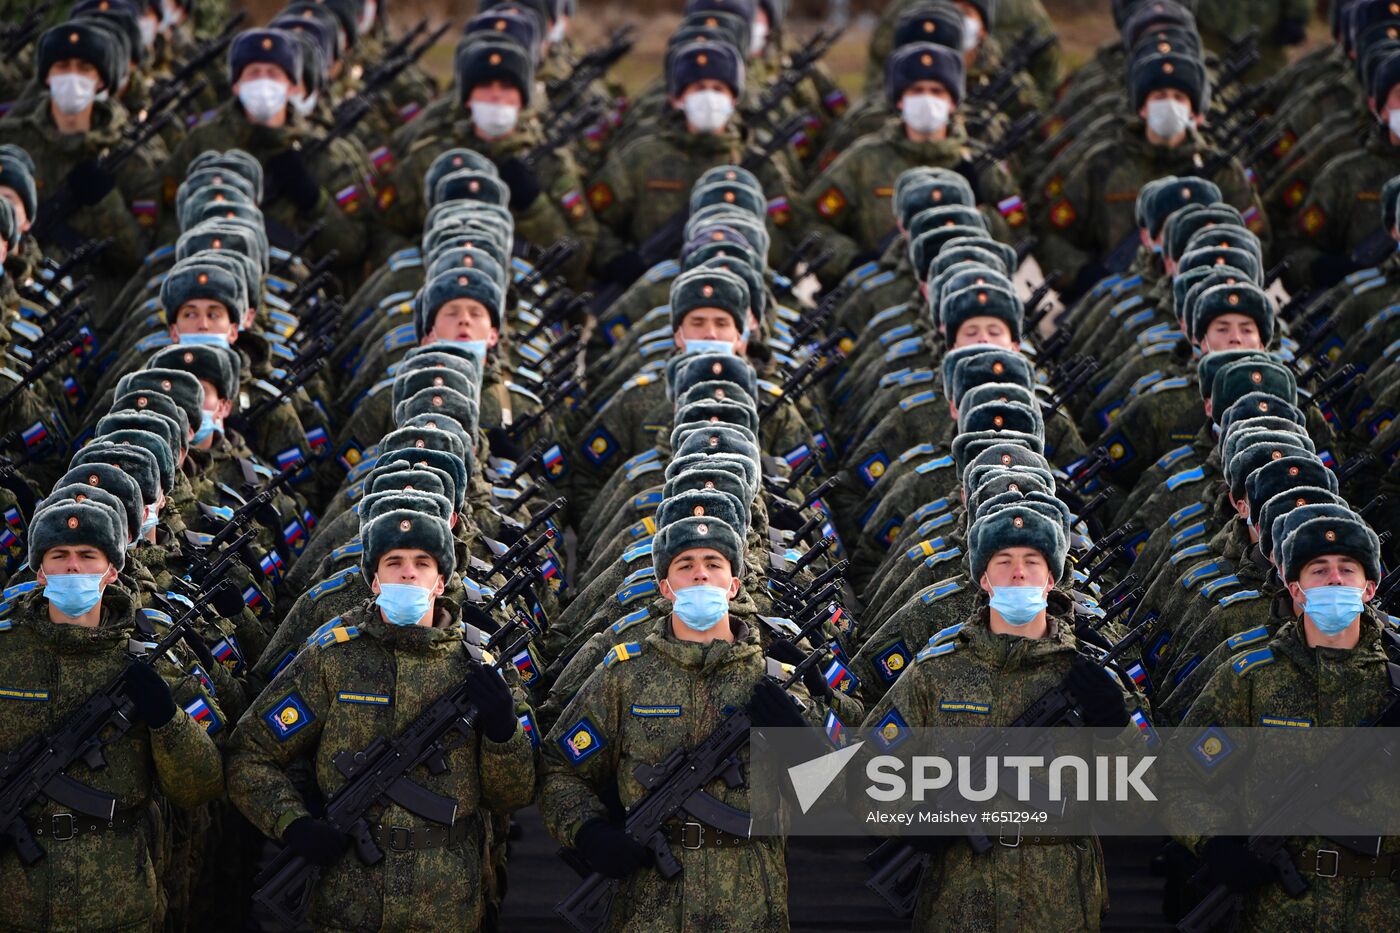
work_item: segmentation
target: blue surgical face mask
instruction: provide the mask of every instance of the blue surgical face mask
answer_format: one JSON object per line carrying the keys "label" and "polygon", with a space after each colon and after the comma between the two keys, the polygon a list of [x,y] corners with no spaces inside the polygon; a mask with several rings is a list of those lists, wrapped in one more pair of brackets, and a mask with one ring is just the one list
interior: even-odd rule
{"label": "blue surgical face mask", "polygon": [[714,627],[729,612],[729,595],[727,589],[708,585],[697,585],[676,591],[676,599],[673,606],[673,612],[689,628],[695,631],[704,632]]}
{"label": "blue surgical face mask", "polygon": [[486,340],[470,340],[466,341],[448,340],[436,340],[434,346],[441,345],[459,348],[472,355],[480,362],[484,362],[488,349]]}
{"label": "blue surgical face mask", "polygon": [[181,333],[178,342],[183,345],[198,346],[218,346],[226,349],[230,347],[229,339],[226,333]]}
{"label": "blue surgical face mask", "polygon": [[192,441],[194,445],[202,444],[210,438],[215,430],[221,430],[222,426],[213,416],[209,410],[202,410],[200,426],[196,431]]}
{"label": "blue surgical face mask", "polygon": [[396,626],[413,626],[430,610],[432,595],[428,589],[410,584],[393,584],[381,583],[376,603],[381,609],[387,621]]}
{"label": "blue surgical face mask", "polygon": [[691,339],[687,338],[685,342],[685,351],[689,353],[720,354],[732,356],[736,353],[732,341],[697,339]]}
{"label": "blue surgical face mask", "polygon": [[79,617],[93,609],[101,599],[103,574],[74,574],[48,575],[44,595],[59,612],[70,617]]}
{"label": "blue surgical face mask", "polygon": [[1355,587],[1325,585],[1304,591],[1304,611],[1312,620],[1320,632],[1329,636],[1338,634],[1347,628],[1362,612],[1364,603],[1362,589]]}
{"label": "blue surgical face mask", "polygon": [[157,527],[158,521],[159,508],[155,505],[144,506],[140,535],[144,537]]}
{"label": "blue surgical face mask", "polygon": [[998,612],[1007,623],[1014,626],[1022,626],[1027,624],[1048,607],[1044,588],[1036,586],[1003,586],[993,588],[990,603],[991,608]]}

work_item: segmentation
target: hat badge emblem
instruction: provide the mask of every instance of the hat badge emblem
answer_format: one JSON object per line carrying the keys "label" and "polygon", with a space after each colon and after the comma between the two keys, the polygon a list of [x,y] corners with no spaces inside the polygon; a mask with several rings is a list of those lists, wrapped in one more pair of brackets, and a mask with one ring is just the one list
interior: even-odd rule
{"label": "hat badge emblem", "polygon": [[79,518],[75,516],[70,516],[67,521],[67,526],[71,529],[76,529],[80,524]]}
{"label": "hat badge emblem", "polygon": [[696,57],[696,61],[699,65],[703,66],[708,64],[708,54],[701,52]]}
{"label": "hat badge emblem", "polygon": [[264,50],[271,50],[273,46],[273,40],[269,37],[265,37],[262,41],[261,45]]}
{"label": "hat badge emblem", "polygon": [[458,284],[464,286],[468,283],[468,277],[464,276],[458,276]]}
{"label": "hat badge emblem", "polygon": [[928,53],[924,53],[921,57],[921,64],[929,68],[933,63],[933,59],[932,55]]}
{"label": "hat badge emblem", "polygon": [[88,484],[94,486],[99,486],[100,484],[98,475],[94,473],[89,475],[87,479]]}
{"label": "hat badge emblem", "polygon": [[694,507],[692,515],[699,517],[706,515],[705,510],[703,506],[698,505]]}
{"label": "hat badge emblem", "polygon": [[400,531],[407,531],[412,528],[412,524],[411,520],[405,519],[399,523],[399,527]]}
{"label": "hat badge emblem", "polygon": [[993,422],[994,426],[998,427],[1002,427],[1004,423],[1004,416],[998,415],[993,418]]}
{"label": "hat badge emblem", "polygon": [[199,284],[203,285],[208,283],[208,277],[207,273],[200,273],[197,278]]}
{"label": "hat badge emblem", "polygon": [[1262,412],[1267,412],[1269,409],[1269,403],[1261,400],[1258,404],[1258,410]]}
{"label": "hat badge emblem", "polygon": [[992,366],[992,373],[999,375],[1003,373],[1005,369],[1005,365],[1001,362],[997,361]]}
{"label": "hat badge emblem", "polygon": [[167,379],[161,381],[161,386],[164,391],[170,391],[172,387],[171,381]]}
{"label": "hat badge emblem", "polygon": [[1188,187],[1183,187],[1181,190],[1181,195],[1182,199],[1188,201],[1192,199],[1192,190]]}
{"label": "hat badge emblem", "polygon": [[931,34],[936,32],[936,24],[930,20],[925,20],[923,24],[923,30],[927,33]]}
{"label": "hat badge emblem", "polygon": [[1014,527],[1018,528],[1022,528],[1024,525],[1024,520],[1021,516],[1017,516],[1013,518],[1013,523]]}
{"label": "hat badge emblem", "polygon": [[1252,382],[1256,384],[1261,384],[1263,380],[1263,373],[1257,370],[1252,372],[1250,377]]}
{"label": "hat badge emblem", "polygon": [[1001,457],[1001,461],[1003,465],[1010,465],[1012,462],[1012,456],[1008,454],[1003,454]]}
{"label": "hat badge emblem", "polygon": [[424,448],[426,445],[424,440],[420,438],[416,440],[414,446],[417,448]]}
{"label": "hat badge emblem", "polygon": [[930,194],[931,198],[934,202],[940,202],[943,198],[943,193],[941,189],[933,189]]}
{"label": "hat badge emblem", "polygon": [[477,180],[470,181],[468,186],[470,191],[473,193],[479,192],[480,188],[480,182]]}
{"label": "hat badge emblem", "polygon": [[1295,466],[1291,466],[1288,471],[1290,476],[1296,476],[1300,473],[1299,467]]}
{"label": "hat badge emblem", "polygon": [[502,58],[499,53],[492,53],[489,57],[489,65],[496,66],[501,63]]}
{"label": "hat badge emblem", "polygon": [[1019,485],[1015,483],[1009,483],[1007,489],[1011,492],[1019,492]]}
{"label": "hat badge emblem", "polygon": [[1283,455],[1282,451],[1278,450],[1274,450],[1271,454],[1271,459],[1276,460],[1281,459]]}
{"label": "hat badge emblem", "polygon": [[717,447],[719,443],[719,439],[718,435],[711,435],[708,439],[708,445],[711,447]]}
{"label": "hat badge emblem", "polygon": [[194,354],[191,352],[187,352],[182,357],[183,361],[187,364],[193,363],[194,359]]}
{"label": "hat badge emblem", "polygon": [[443,377],[439,376],[435,376],[433,380],[433,385],[436,387],[441,387],[444,382]]}
{"label": "hat badge emblem", "polygon": [[1330,529],[1325,532],[1324,536],[1327,541],[1331,542],[1335,542],[1337,536],[1335,530]]}
{"label": "hat badge emblem", "polygon": [[507,21],[503,19],[498,19],[495,23],[495,27],[496,31],[502,31],[506,30],[507,26]]}
{"label": "hat badge emblem", "polygon": [[712,297],[714,293],[714,289],[712,285],[706,284],[702,289],[702,295],[705,297]]}
{"label": "hat badge emblem", "polygon": [[724,174],[724,179],[732,181],[737,179],[737,172],[733,170],[727,170]]}
{"label": "hat badge emblem", "polygon": [[704,484],[704,488],[709,489],[714,489],[715,487],[713,480],[707,480]]}
{"label": "hat badge emblem", "polygon": [[138,408],[145,408],[149,403],[148,397],[144,396],[139,396],[136,401]]}
{"label": "hat badge emblem", "polygon": [[1232,305],[1238,305],[1240,300],[1238,294],[1232,294],[1228,296],[1228,303]]}
{"label": "hat badge emblem", "polygon": [[1295,501],[1295,507],[1303,507],[1306,503],[1306,497],[1298,497]]}
{"label": "hat badge emblem", "polygon": [[726,191],[723,196],[725,201],[729,203],[733,203],[736,199],[734,192],[730,191]]}
{"label": "hat badge emblem", "polygon": [[701,523],[697,525],[697,532],[703,535],[707,535],[709,530],[709,525],[705,523]]}
{"label": "hat badge emblem", "polygon": [[723,371],[723,367],[721,363],[715,362],[711,368],[712,373],[716,375],[720,375]]}
{"label": "hat badge emblem", "polygon": [[222,240],[217,238],[212,241],[212,248],[217,249],[222,249]]}
{"label": "hat badge emblem", "polygon": [[69,37],[68,37],[70,44],[77,44],[80,40],[80,36],[78,32],[69,33]]}
{"label": "hat badge emblem", "polygon": [[1162,70],[1164,74],[1173,74],[1175,70],[1174,65],[1170,62],[1165,62],[1163,66]]}
{"label": "hat badge emblem", "polygon": [[982,305],[987,304],[988,300],[988,295],[985,291],[978,294],[978,303]]}

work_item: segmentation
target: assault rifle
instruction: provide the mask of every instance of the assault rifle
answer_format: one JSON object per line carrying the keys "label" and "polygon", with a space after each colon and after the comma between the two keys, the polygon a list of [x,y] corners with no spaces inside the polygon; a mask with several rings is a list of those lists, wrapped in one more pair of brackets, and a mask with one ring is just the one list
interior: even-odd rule
{"label": "assault rifle", "polygon": [[[866,865],[875,870],[865,885],[888,903],[898,918],[908,918],[912,915],[921,876],[929,857],[895,837],[884,841],[866,857]],[[1062,725],[1083,726],[1083,712],[1074,693],[1062,683],[1047,690],[1014,720],[1007,728],[1041,728]],[[1145,623],[1132,631],[1100,657],[1094,658],[1095,663],[1105,667],[1121,658],[1124,652],[1143,637],[1147,627]],[[991,758],[1003,739],[999,731],[989,731],[966,752],[969,760],[976,761]],[[977,854],[987,852],[993,844],[975,821],[966,832],[967,842]]]}
{"label": "assault rifle", "polygon": [[[43,797],[68,810],[104,822],[112,821],[118,797],[96,789],[69,776],[66,771],[80,760],[90,770],[99,770],[107,764],[103,748],[128,732],[134,724],[134,705],[128,693],[128,666],[92,695],[53,732],[34,736],[4,758],[0,768],[0,830],[14,845],[21,862],[31,866],[44,857],[44,851],[36,842],[23,813]],[[183,637],[186,630],[207,611],[206,606],[219,591],[231,585],[227,580],[220,580],[196,596],[193,607],[172,624],[160,641],[133,663],[151,665]]]}
{"label": "assault rifle", "polygon": [[[324,820],[351,838],[357,856],[366,866],[380,863],[385,854],[374,839],[365,814],[387,799],[433,824],[450,827],[458,818],[457,801],[427,789],[408,776],[421,765],[435,775],[448,771],[447,755],[471,739],[479,711],[470,698],[465,680],[442,695],[395,737],[377,737],[361,751],[340,751],[332,762],[346,781],[325,801]],[[253,900],[283,923],[293,927],[301,922],[321,869],[285,846],[254,880]],[[488,637],[483,647],[463,641],[474,658],[484,649],[497,659],[489,668],[498,672],[526,647],[537,632],[531,620],[522,613]]]}
{"label": "assault rifle", "polygon": [[756,102],[740,110],[747,127],[772,127],[774,117],[793,94],[801,82],[806,79],[840,36],[840,32],[836,30],[820,30],[788,57],[781,72],[764,86]]}

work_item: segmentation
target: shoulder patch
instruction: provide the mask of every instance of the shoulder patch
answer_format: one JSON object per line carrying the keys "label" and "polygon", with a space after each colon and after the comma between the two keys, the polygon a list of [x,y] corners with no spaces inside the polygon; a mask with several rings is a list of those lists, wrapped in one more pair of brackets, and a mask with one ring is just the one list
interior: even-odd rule
{"label": "shoulder patch", "polygon": [[937,645],[930,645],[921,650],[916,656],[916,660],[921,662],[933,658],[953,653],[957,648],[957,642],[949,642]]}
{"label": "shoulder patch", "polygon": [[1274,657],[1270,648],[1262,647],[1242,654],[1234,658],[1231,662],[1231,667],[1235,674],[1241,676],[1259,667],[1267,665],[1274,661]]}
{"label": "shoulder patch", "polygon": [[1192,519],[1206,511],[1206,504],[1203,502],[1196,502],[1182,508],[1171,515],[1168,520],[1170,526],[1174,528],[1179,527],[1182,522]]}
{"label": "shoulder patch", "polygon": [[1268,625],[1260,625],[1254,628],[1241,632],[1227,638],[1226,643],[1227,647],[1233,650],[1238,650],[1268,639],[1270,635]]}
{"label": "shoulder patch", "polygon": [[927,644],[932,645],[940,644],[957,636],[965,626],[966,622],[960,622],[944,628],[933,635],[929,640]]}
{"label": "shoulder patch", "polygon": [[629,642],[613,646],[606,654],[602,662],[604,668],[609,668],[637,657],[642,653],[643,647],[641,642]]}
{"label": "shoulder patch", "polygon": [[623,606],[627,606],[640,599],[649,598],[655,595],[660,591],[655,579],[642,579],[619,590],[616,595],[618,603]]}
{"label": "shoulder patch", "polygon": [[337,692],[337,702],[358,705],[365,705],[386,706],[391,704],[391,697],[387,695],[356,692]]}
{"label": "shoulder patch", "polygon": [[941,600],[962,590],[964,585],[955,578],[936,585],[921,597],[921,602],[927,605]]}
{"label": "shoulder patch", "polygon": [[900,638],[875,655],[873,662],[878,677],[887,686],[894,683],[907,665],[909,658],[909,651],[904,641]]}
{"label": "shoulder patch", "polygon": [[1219,599],[1219,605],[1223,607],[1228,607],[1240,602],[1248,601],[1259,598],[1262,594],[1257,590],[1244,590]]}
{"label": "shoulder patch", "polygon": [[610,626],[610,629],[613,634],[619,634],[649,619],[649,611],[644,608],[627,615]]}
{"label": "shoulder patch", "polygon": [[363,540],[357,539],[335,549],[330,553],[333,560],[338,561],[343,560],[349,557],[360,556],[363,552]]}
{"label": "shoulder patch", "polygon": [[307,593],[308,597],[312,602],[316,602],[328,595],[340,591],[350,584],[352,577],[360,572],[359,567],[350,567],[338,572],[332,576],[312,587]]}
{"label": "shoulder patch", "polygon": [[360,636],[360,632],[357,626],[340,626],[329,629],[321,634],[314,643],[316,648],[323,648],[336,644],[343,644],[354,640]]}
{"label": "shoulder patch", "polygon": [[1166,486],[1168,490],[1173,491],[1182,486],[1190,483],[1197,482],[1205,478],[1205,471],[1203,465],[1196,468],[1180,472],[1169,477],[1166,481]]}
{"label": "shoulder patch", "polygon": [[297,691],[292,691],[277,701],[262,717],[264,723],[273,736],[280,742],[286,741],[306,726],[315,721],[315,717],[304,700]]}
{"label": "shoulder patch", "polygon": [[1194,449],[1191,445],[1183,445],[1165,454],[1156,462],[1156,466],[1161,469],[1167,470],[1183,458],[1191,454]]}
{"label": "shoulder patch", "polygon": [[1196,566],[1183,575],[1181,583],[1184,589],[1193,589],[1204,581],[1219,575],[1226,569],[1222,561],[1216,560]]}
{"label": "shoulder patch", "polygon": [[571,764],[577,765],[603,748],[606,744],[589,718],[584,716],[558,739],[559,746]]}

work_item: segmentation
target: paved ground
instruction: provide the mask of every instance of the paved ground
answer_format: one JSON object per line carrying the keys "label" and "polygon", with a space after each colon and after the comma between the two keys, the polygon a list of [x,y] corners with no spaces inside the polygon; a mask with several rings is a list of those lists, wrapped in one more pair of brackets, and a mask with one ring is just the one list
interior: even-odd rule
{"label": "paved ground", "polygon": [[[789,856],[790,900],[793,931],[898,931],[908,929],[893,919],[878,898],[864,887],[866,872],[861,860],[874,844],[860,839],[794,839]],[[553,913],[553,905],[570,891],[577,877],[556,856],[557,846],[545,831],[534,808],[520,814],[521,837],[512,843],[510,867],[511,883],[499,929],[517,933],[566,930]],[[1113,907],[1104,929],[1141,931],[1169,929],[1157,914],[1161,884],[1147,872],[1147,862],[1157,845],[1151,840],[1111,839],[1104,841]]]}

